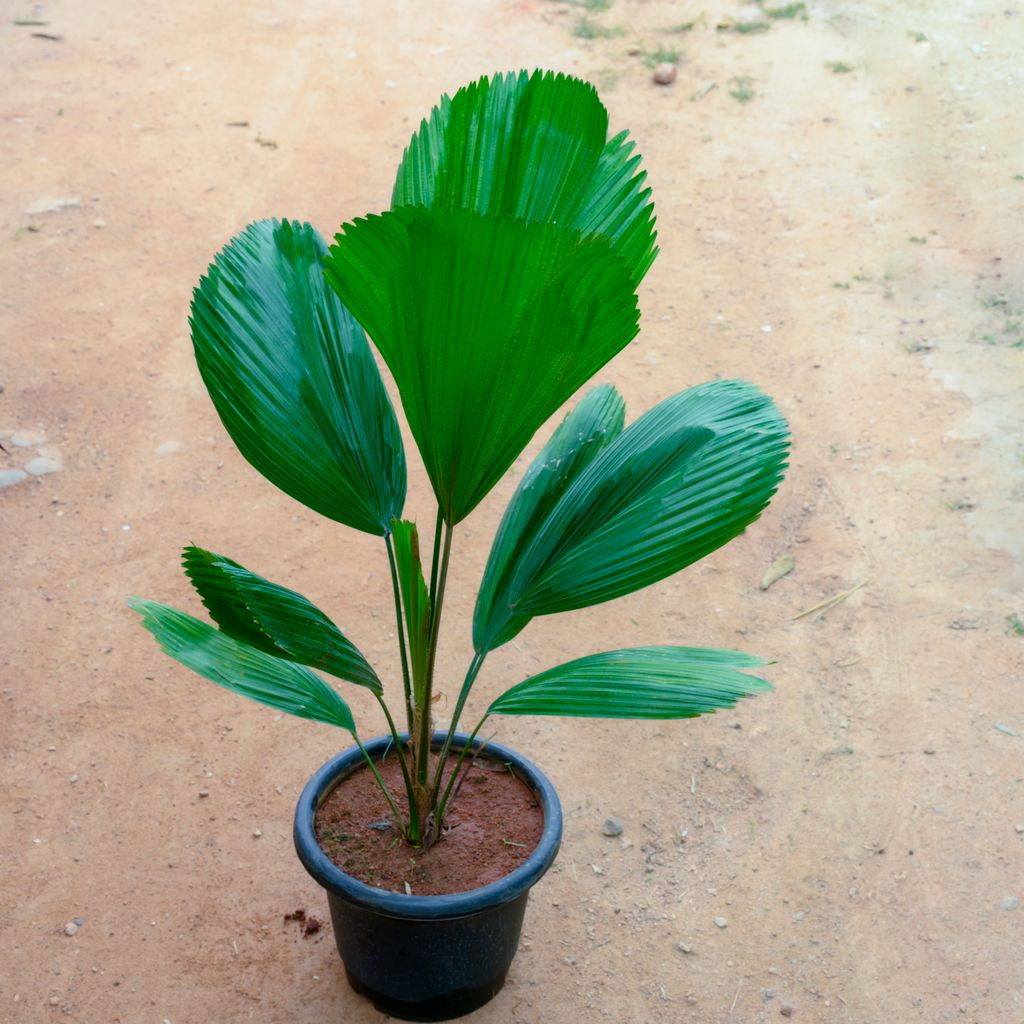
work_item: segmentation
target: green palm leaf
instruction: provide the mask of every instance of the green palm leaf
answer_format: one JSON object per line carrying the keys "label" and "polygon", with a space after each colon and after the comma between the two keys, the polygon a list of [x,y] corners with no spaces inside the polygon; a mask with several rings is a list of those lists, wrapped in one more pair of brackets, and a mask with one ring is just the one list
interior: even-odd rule
{"label": "green palm leaf", "polygon": [[760,515],[776,489],[786,465],[789,433],[785,422],[769,398],[745,381],[708,383],[668,398],[621,433],[582,470],[522,547],[517,566],[474,628],[475,635],[508,638],[511,626],[524,624],[528,617],[579,608],[615,598],[655,582],[695,562],[733,538]]}
{"label": "green palm leaf", "polygon": [[587,234],[600,234],[608,238],[625,258],[638,284],[656,257],[653,206],[626,131],[607,141],[608,115],[591,84],[560,74],[522,71],[482,78],[449,97],[445,96],[410,141],[398,171],[392,198],[392,206],[415,205],[466,210],[563,224]]}
{"label": "green palm leaf", "polygon": [[[507,590],[524,549],[550,514],[570,483],[622,430],[624,422],[624,401],[613,386],[603,385],[590,391],[566,417],[522,478],[507,508],[495,538],[478,594],[473,624],[475,649],[480,652],[498,647],[520,631],[529,619],[530,615],[505,617],[496,613],[495,604]],[[501,633],[486,633],[487,625],[503,629]]]}
{"label": "green palm leaf", "polygon": [[322,266],[327,247],[315,228],[295,222],[262,221],[251,224],[221,251],[194,292],[190,322],[198,367],[223,423],[245,458],[277,487],[326,517],[376,535],[386,534],[392,518],[401,514],[406,488],[406,467],[398,424],[363,331],[323,281]]}
{"label": "green palm leaf", "polygon": [[213,619],[225,634],[279,658],[321,669],[347,681],[366,687],[379,696],[383,691],[379,678],[360,652],[322,611],[301,595],[252,573],[237,563],[223,556],[191,546],[183,551],[183,567]]}
{"label": "green palm leaf", "polygon": [[584,657],[535,675],[502,694],[489,706],[488,713],[646,719],[690,718],[734,706],[738,699],[773,689],[766,680],[746,675],[738,670],[766,665],[764,661],[741,652],[714,649],[661,646],[612,651]]}
{"label": "green palm leaf", "polygon": [[355,736],[355,727],[351,712],[346,703],[311,670],[273,656],[234,639],[193,617],[170,607],[139,598],[130,598],[128,604],[142,616],[144,625],[156,638],[164,652],[198,674],[227,689],[278,710],[301,717],[339,726]]}
{"label": "green palm leaf", "polygon": [[327,259],[327,278],[376,344],[394,375],[407,417],[446,521],[453,526],[471,511],[515,459],[544,420],[636,335],[638,315],[635,292],[625,263],[602,239],[582,236],[560,226],[519,221],[463,211],[406,207],[345,225]]}

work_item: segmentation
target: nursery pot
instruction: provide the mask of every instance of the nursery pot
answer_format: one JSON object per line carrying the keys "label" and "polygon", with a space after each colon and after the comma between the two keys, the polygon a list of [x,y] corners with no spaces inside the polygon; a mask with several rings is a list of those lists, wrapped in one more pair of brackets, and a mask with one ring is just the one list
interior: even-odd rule
{"label": "nursery pot", "polygon": [[[502,988],[518,943],[529,891],[550,867],[560,844],[562,829],[561,807],[553,786],[535,766],[513,750],[489,741],[482,756],[505,764],[534,790],[544,815],[543,831],[537,847],[521,865],[498,881],[467,892],[434,896],[408,895],[376,888],[351,877],[335,865],[320,848],[313,829],[316,810],[342,780],[366,765],[358,748],[350,748],[323,765],[304,788],[295,813],[294,840],[298,856],[313,878],[326,889],[337,947],[351,987],[371,1000],[376,1008],[397,1018],[418,1021],[443,1021],[466,1014],[488,1002]],[[392,742],[386,735],[364,745],[375,761]],[[451,749],[461,750],[470,737],[457,732]],[[433,748],[440,747],[444,733],[434,733]]]}

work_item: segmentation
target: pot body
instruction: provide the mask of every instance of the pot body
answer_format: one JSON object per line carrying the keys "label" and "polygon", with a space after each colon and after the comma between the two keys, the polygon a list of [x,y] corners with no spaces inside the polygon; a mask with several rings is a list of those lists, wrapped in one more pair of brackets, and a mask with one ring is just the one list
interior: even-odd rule
{"label": "pot body", "polygon": [[[353,989],[368,997],[379,1010],[406,1020],[439,1021],[461,1016],[488,1002],[501,988],[517,948],[529,891],[551,865],[561,841],[562,815],[556,792],[541,772],[520,754],[498,744],[488,743],[484,757],[505,763],[534,790],[544,813],[544,827],[538,846],[519,867],[499,881],[472,891],[441,896],[415,896],[386,891],[355,880],[333,864],[320,848],[314,833],[315,810],[344,778],[366,765],[357,747],[346,751],[326,763],[307,784],[297,806],[294,830],[295,848],[304,866],[327,893],[338,951]],[[382,737],[364,745],[375,760],[389,747],[391,737]],[[458,732],[452,749],[462,749],[469,737]],[[434,734],[435,749],[443,742],[444,733]]]}

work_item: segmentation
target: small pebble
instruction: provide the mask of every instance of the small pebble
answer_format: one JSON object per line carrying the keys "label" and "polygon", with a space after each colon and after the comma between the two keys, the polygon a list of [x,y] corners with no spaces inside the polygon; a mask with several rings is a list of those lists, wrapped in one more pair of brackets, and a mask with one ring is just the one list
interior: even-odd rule
{"label": "small pebble", "polygon": [[693,948],[692,944],[680,942],[676,944],[676,949],[680,952],[688,955],[693,953]]}
{"label": "small pebble", "polygon": [[1020,823],[1015,825],[1015,831],[1019,834],[1024,834],[1024,823]]}
{"label": "small pebble", "polygon": [[7,470],[0,470],[0,488],[8,487],[23,481],[28,478],[28,474],[24,470],[16,469],[9,469]]}
{"label": "small pebble", "polygon": [[26,472],[34,476],[41,476],[58,472],[63,468],[61,463],[55,459],[43,456],[38,456],[30,461],[25,467]]}
{"label": "small pebble", "polygon": [[21,448],[35,446],[44,443],[46,439],[46,435],[40,431],[26,430],[17,430],[10,436],[10,441],[13,446]]}
{"label": "small pebble", "polygon": [[714,923],[718,928],[723,929],[727,927],[728,923],[727,918],[720,916],[714,918]]}
{"label": "small pebble", "polygon": [[72,936],[76,934],[79,928],[79,926],[73,922],[68,922],[64,927],[64,933],[69,936]]}
{"label": "small pebble", "polygon": [[26,207],[24,212],[28,215],[59,212],[68,208],[80,206],[81,201],[78,196],[72,197],[48,198],[39,199]]}
{"label": "small pebble", "polygon": [[794,1016],[795,1012],[795,1007],[789,1004],[782,1004],[780,1007],[780,1015],[788,1018]]}
{"label": "small pebble", "polygon": [[54,1006],[59,1005],[59,998],[55,996],[51,996],[49,999],[49,1005]]}
{"label": "small pebble", "polygon": [[184,449],[183,443],[177,440],[169,440],[159,445],[155,450],[155,454],[159,457],[165,457],[179,453]]}
{"label": "small pebble", "polygon": [[604,823],[602,827],[602,832],[605,836],[612,837],[621,835],[624,831],[624,824],[620,819],[613,817],[609,817]]}
{"label": "small pebble", "polygon": [[262,836],[262,831],[258,828],[257,828],[253,830],[253,837],[254,837],[258,838]]}
{"label": "small pebble", "polygon": [[79,781],[80,776],[78,773],[74,773],[69,777],[69,782],[73,784]]}
{"label": "small pebble", "polygon": [[198,791],[198,796],[201,798],[205,798],[209,796],[209,789],[203,788]]}
{"label": "small pebble", "polygon": [[671,84],[676,80],[677,74],[677,69],[674,63],[665,62],[657,65],[653,73],[653,79],[655,83],[662,85],[667,85]]}
{"label": "small pebble", "polygon": [[1020,898],[1016,896],[1007,896],[1001,902],[1002,909],[1009,911],[1016,910],[1020,905]]}

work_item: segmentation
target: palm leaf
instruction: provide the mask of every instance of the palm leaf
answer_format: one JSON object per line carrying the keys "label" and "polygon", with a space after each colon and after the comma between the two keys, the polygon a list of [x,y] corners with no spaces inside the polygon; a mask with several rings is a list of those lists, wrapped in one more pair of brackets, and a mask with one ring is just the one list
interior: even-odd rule
{"label": "palm leaf", "polygon": [[323,282],[322,266],[327,247],[313,227],[295,222],[262,221],[251,224],[221,251],[194,292],[190,322],[199,370],[223,423],[245,458],[275,485],[304,504],[331,519],[382,536],[403,507],[406,485],[405,459],[397,421],[362,329]]}
{"label": "palm leaf", "polygon": [[[624,402],[613,386],[603,385],[590,391],[564,420],[523,476],[507,508],[495,538],[478,594],[473,624],[475,649],[480,652],[500,646],[523,628],[530,616],[512,616],[510,620],[495,612],[495,604],[507,590],[524,549],[549,515],[570,483],[622,430],[624,419]],[[487,632],[488,625],[505,630],[507,634]]]}
{"label": "palm leaf", "polygon": [[142,616],[144,625],[156,638],[164,652],[198,674],[227,689],[278,710],[300,717],[339,726],[355,736],[355,727],[351,712],[346,703],[311,670],[273,656],[234,639],[193,617],[170,607],[139,598],[130,598],[128,604]]}
{"label": "palm leaf", "polygon": [[656,256],[652,202],[626,131],[607,141],[608,115],[591,84],[560,74],[523,71],[481,78],[450,97],[446,95],[411,140],[403,156],[393,191],[392,206],[415,205],[466,210],[562,224],[586,233],[606,236],[625,257],[636,284],[641,280]]}
{"label": "palm leaf", "polygon": [[214,621],[225,634],[279,658],[321,669],[347,681],[366,687],[379,696],[383,691],[379,678],[360,652],[322,611],[301,595],[252,573],[237,563],[223,556],[190,545],[183,551],[183,566]]}
{"label": "palm leaf", "polygon": [[690,718],[735,706],[737,699],[773,689],[768,681],[738,671],[767,664],[758,658],[735,651],[700,648],[660,646],[611,651],[581,658],[533,676],[502,694],[489,706],[488,713],[643,719]]}
{"label": "palm leaf", "polygon": [[327,260],[327,277],[376,344],[394,375],[407,417],[446,521],[453,526],[470,512],[505,471],[544,421],[637,333],[636,295],[625,263],[606,243],[554,225],[525,222],[462,211],[404,207],[343,226]]}
{"label": "palm leaf", "polygon": [[665,400],[621,433],[582,470],[522,547],[517,566],[491,604],[489,620],[475,624],[477,634],[508,639],[510,626],[524,624],[528,617],[584,607],[630,593],[686,567],[732,539],[760,515],[776,489],[786,465],[789,433],[785,422],[768,397],[744,381],[706,383]]}

